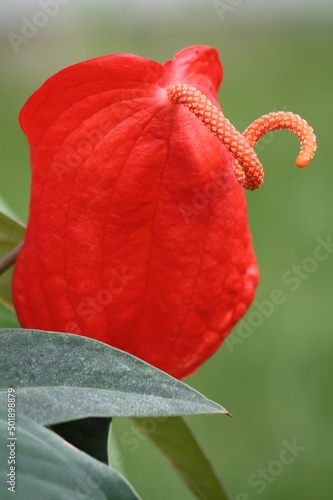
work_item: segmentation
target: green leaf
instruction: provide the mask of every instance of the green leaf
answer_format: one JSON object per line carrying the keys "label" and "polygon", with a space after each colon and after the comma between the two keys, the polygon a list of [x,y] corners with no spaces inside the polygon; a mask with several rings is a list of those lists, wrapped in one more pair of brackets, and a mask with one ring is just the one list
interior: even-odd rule
{"label": "green leaf", "polygon": [[[0,213],[0,260],[6,255],[24,239],[24,235],[25,229],[23,225],[1,212]],[[0,303],[13,312],[14,312],[14,308],[12,299],[11,288],[13,269],[12,267],[0,275]]]}
{"label": "green leaf", "polygon": [[[185,384],[133,356],[95,340],[78,335],[22,329],[1,329],[0,334],[0,390],[5,391],[9,386],[17,389],[19,410],[27,416],[38,422],[48,425],[90,417],[110,417],[123,416],[138,417],[212,413],[227,413],[224,408],[208,399]],[[0,404],[5,402],[6,393],[0,391]]]}
{"label": "green leaf", "polygon": [[[196,498],[203,500],[210,500],[214,499],[225,500],[229,498],[220,480],[211,464],[201,448],[187,422],[182,417],[171,417],[166,419],[154,419],[155,426],[154,431],[147,434],[152,441],[160,450],[171,463],[183,480],[195,495]],[[143,419],[132,419],[142,432],[145,428]]]}
{"label": "green leaf", "polygon": [[20,223],[22,223],[17,215],[14,211],[5,200],[2,194],[0,194],[0,212],[12,219],[19,222]]}
{"label": "green leaf", "polygon": [[84,419],[57,424],[50,427],[52,431],[56,432],[59,435],[74,446],[100,461],[108,465],[108,439],[112,420],[109,418],[88,418]]}
{"label": "green leaf", "polygon": [[[0,482],[0,499],[13,498],[17,500],[77,500],[81,498],[92,498],[96,500],[134,500],[139,498],[128,482],[118,473],[111,468],[74,448],[54,433],[22,415],[16,413],[16,434],[17,440],[8,439],[7,418],[2,408],[0,416],[0,458],[2,478]],[[15,494],[7,489],[12,485],[7,483],[10,465],[15,466]],[[15,459],[15,464],[8,464],[8,456]],[[12,447],[10,452],[9,443],[13,443]]]}
{"label": "green leaf", "polygon": [[1,212],[0,213],[0,259],[14,247],[24,239],[25,228],[22,224],[13,219]]}

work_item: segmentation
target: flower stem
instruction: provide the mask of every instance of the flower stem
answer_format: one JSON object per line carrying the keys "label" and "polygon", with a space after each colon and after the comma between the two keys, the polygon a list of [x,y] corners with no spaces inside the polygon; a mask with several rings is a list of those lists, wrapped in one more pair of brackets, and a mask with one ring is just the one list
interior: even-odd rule
{"label": "flower stem", "polygon": [[7,269],[14,265],[21,249],[23,245],[23,241],[22,241],[0,260],[0,275],[4,273]]}

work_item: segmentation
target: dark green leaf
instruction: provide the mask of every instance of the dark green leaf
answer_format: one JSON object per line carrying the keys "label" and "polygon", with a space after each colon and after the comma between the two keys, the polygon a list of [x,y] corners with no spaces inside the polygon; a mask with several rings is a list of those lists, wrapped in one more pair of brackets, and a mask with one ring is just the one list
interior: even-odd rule
{"label": "dark green leaf", "polygon": [[[226,413],[225,409],[179,381],[133,356],[100,342],[82,336],[51,332],[17,329],[1,329],[0,334],[0,391],[10,386],[17,389],[19,410],[27,416],[38,422],[48,425],[90,417],[104,417],[127,416],[135,417],[158,416],[171,416],[187,414]],[[0,404],[6,395],[0,392]]]}
{"label": "dark green leaf", "polygon": [[[198,499],[205,500],[226,500],[229,498],[220,480],[211,464],[201,448],[187,422],[182,417],[172,417],[165,419],[154,419],[155,424],[154,431],[147,434],[152,441],[160,450],[171,463],[181,477]],[[132,420],[140,427],[141,432],[144,430],[143,419],[136,418]]]}
{"label": "dark green leaf", "polygon": [[[1,212],[0,213],[0,260],[6,255],[24,239],[24,234],[25,230],[24,226]],[[14,308],[12,300],[11,287],[13,269],[12,267],[0,275],[0,303],[13,312]]]}
{"label": "dark green leaf", "polygon": [[[134,500],[139,498],[127,481],[111,468],[74,448],[54,433],[22,415],[17,414],[16,427],[17,440],[8,440],[7,417],[2,409],[0,420],[0,461],[1,465],[0,498],[5,499],[15,498],[15,500],[76,500],[84,498],[98,500]],[[7,489],[12,486],[6,482],[10,465],[15,466],[15,494]],[[10,451],[7,443],[15,443],[15,451],[12,445],[12,450],[15,454],[15,464],[8,464],[8,458]]]}
{"label": "dark green leaf", "polygon": [[111,418],[87,418],[84,419],[67,422],[51,426],[51,429],[74,446],[100,461],[108,464],[108,454],[107,449],[109,433],[111,425]]}

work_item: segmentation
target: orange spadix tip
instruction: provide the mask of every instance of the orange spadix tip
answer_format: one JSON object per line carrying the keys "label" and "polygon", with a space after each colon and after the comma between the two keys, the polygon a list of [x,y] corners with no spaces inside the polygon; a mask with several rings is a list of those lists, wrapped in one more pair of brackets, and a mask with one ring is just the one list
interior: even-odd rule
{"label": "orange spadix tip", "polygon": [[300,168],[305,167],[312,159],[316,150],[316,138],[312,129],[305,120],[298,115],[290,112],[275,112],[264,115],[256,120],[241,134],[235,128],[217,107],[203,94],[194,87],[184,84],[177,84],[167,88],[167,93],[172,103],[184,105],[209,128],[231,153],[234,158],[234,169],[237,180],[245,189],[255,190],[262,184],[264,177],[263,168],[253,148],[263,135],[273,130],[280,129],[289,129],[298,136],[301,143],[301,150],[296,160],[296,165]]}

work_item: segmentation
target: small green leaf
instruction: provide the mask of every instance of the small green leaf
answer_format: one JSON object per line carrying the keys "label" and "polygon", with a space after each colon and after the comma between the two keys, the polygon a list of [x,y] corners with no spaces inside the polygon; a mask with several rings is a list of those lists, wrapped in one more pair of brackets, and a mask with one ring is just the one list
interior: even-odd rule
{"label": "small green leaf", "polygon": [[[152,441],[172,464],[182,479],[194,494],[196,498],[203,500],[210,500],[214,499],[225,500],[229,498],[220,480],[211,464],[201,448],[187,422],[182,417],[171,417],[167,419],[154,419],[157,428],[152,432],[147,434]],[[140,427],[141,431],[144,428],[143,419],[136,418],[132,420]]]}
{"label": "small green leaf", "polygon": [[0,194],[0,212],[4,214],[10,218],[21,223],[20,219],[19,218],[15,212],[9,205],[5,200],[2,194]]}
{"label": "small green leaf", "polygon": [[[0,260],[5,256],[24,239],[24,235],[25,229],[23,225],[1,212],[0,213]],[[11,290],[11,286],[13,269],[12,267],[0,275],[0,303],[13,312],[14,312]]]}
{"label": "small green leaf", "polygon": [[57,424],[49,427],[55,432],[77,448],[102,462],[108,465],[108,439],[112,420],[109,418],[88,418],[84,419]]}
{"label": "small green leaf", "polygon": [[[96,500],[134,500],[140,499],[128,482],[118,473],[111,468],[74,448],[54,433],[22,415],[16,413],[16,434],[17,440],[8,439],[7,416],[2,408],[0,416],[0,458],[2,478],[0,482],[0,499],[13,498],[17,500],[76,500],[80,498],[92,498]],[[12,473],[13,484],[8,483],[10,476],[5,476],[11,472],[9,466],[15,467],[15,478]],[[9,450],[8,443],[12,443],[11,456],[15,461],[8,465]],[[15,490],[7,490],[13,485]]]}
{"label": "small green leaf", "polygon": [[138,417],[212,413],[227,413],[224,408],[208,399],[185,384],[133,356],[93,339],[71,334],[19,329],[1,329],[0,334],[0,404],[4,402],[6,387],[14,387],[18,394],[18,409],[27,416],[40,423],[48,425],[90,417],[110,417],[123,416]]}

